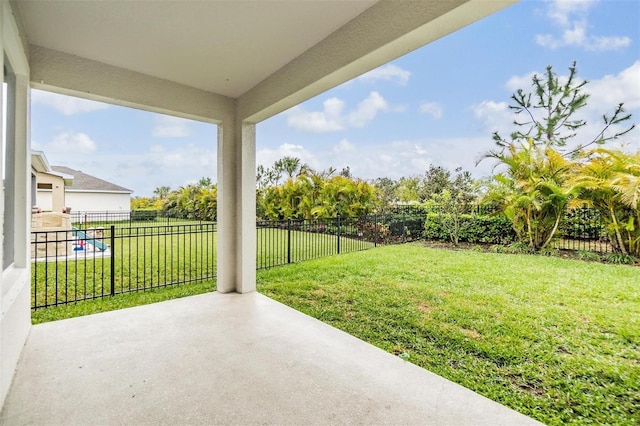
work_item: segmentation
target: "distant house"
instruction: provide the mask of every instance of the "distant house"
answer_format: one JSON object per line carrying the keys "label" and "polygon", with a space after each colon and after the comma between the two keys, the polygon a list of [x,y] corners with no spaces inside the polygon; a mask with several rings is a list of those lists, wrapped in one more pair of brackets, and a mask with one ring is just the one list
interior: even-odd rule
{"label": "distant house", "polygon": [[73,176],[67,173],[54,170],[49,164],[45,154],[41,151],[34,151],[31,154],[32,174],[31,172],[32,192],[32,206],[37,208],[41,211],[51,211],[61,213],[67,207],[65,194],[65,188],[73,184]]}
{"label": "distant house", "polygon": [[66,175],[73,176],[73,185],[65,187],[66,207],[70,207],[72,212],[130,212],[130,198],[133,191],[118,185],[90,175],[77,170],[62,166],[52,166],[53,171]]}

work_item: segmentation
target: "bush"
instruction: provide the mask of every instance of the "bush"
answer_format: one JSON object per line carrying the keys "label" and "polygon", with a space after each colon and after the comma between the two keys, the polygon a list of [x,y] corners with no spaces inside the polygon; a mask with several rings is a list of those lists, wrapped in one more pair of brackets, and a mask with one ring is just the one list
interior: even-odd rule
{"label": "bush", "polygon": [[156,210],[148,210],[144,209],[146,210],[133,210],[131,213],[131,220],[134,221],[155,221],[158,216],[158,211]]}
{"label": "bush", "polygon": [[423,236],[424,230],[424,220],[425,215],[410,214],[395,214],[389,215],[381,216],[379,220],[384,222],[388,227],[391,236],[398,237],[404,237],[409,240],[414,240],[419,239]]}
{"label": "bush", "polygon": [[[470,215],[461,215],[461,224],[460,228],[459,241],[472,243],[495,244],[509,244],[516,241],[516,235],[510,220],[501,216],[492,216]],[[438,213],[428,214],[424,225],[424,235],[426,239],[441,240],[449,240],[449,235],[447,231],[441,224]]]}

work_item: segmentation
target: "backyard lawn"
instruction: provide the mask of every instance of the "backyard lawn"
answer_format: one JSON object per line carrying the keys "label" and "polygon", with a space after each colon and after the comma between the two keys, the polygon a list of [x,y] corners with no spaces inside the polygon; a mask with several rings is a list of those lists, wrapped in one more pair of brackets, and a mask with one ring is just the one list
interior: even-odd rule
{"label": "backyard lawn", "polygon": [[514,409],[546,423],[640,424],[640,267],[619,266],[539,256],[438,250],[414,243],[343,255],[262,271],[258,275],[258,291]]}
{"label": "backyard lawn", "polygon": [[[77,300],[110,297],[111,289],[112,261],[114,278],[113,289],[115,294],[143,291],[180,283],[209,280],[216,276],[216,252],[217,240],[213,225],[209,224],[202,225],[191,222],[179,227],[159,225],[124,229],[122,233],[116,233],[115,243],[107,256],[100,253],[94,258],[92,253],[78,252],[69,259],[47,262],[41,261],[32,263],[32,306],[41,307],[72,302]],[[257,268],[260,269],[332,255],[339,251],[343,253],[372,248],[374,243],[342,236],[339,243],[335,235],[294,230],[288,231],[279,227],[257,228],[256,241],[256,251]],[[110,243],[108,236],[101,240]]]}

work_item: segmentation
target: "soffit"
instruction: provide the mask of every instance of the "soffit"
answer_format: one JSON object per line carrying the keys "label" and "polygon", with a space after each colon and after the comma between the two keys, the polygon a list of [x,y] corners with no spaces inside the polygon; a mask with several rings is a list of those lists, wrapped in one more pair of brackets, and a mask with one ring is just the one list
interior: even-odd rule
{"label": "soffit", "polygon": [[327,0],[285,1],[260,0],[252,1],[55,1],[24,0],[17,2],[25,30],[28,43],[89,59],[234,98],[238,97],[373,5],[376,0],[336,1]]}

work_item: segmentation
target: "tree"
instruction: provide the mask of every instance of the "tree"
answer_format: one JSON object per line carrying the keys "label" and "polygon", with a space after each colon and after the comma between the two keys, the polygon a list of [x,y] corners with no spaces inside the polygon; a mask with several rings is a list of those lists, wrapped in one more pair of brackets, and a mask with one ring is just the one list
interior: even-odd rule
{"label": "tree", "polygon": [[378,178],[373,181],[372,185],[377,189],[381,210],[383,210],[393,205],[398,201],[396,196],[397,182],[389,178],[386,177],[382,178]]}
{"label": "tree", "polygon": [[211,178],[207,177],[203,177],[201,178],[200,178],[197,184],[197,187],[202,188],[208,188],[214,185]]}
{"label": "tree", "polygon": [[286,156],[279,160],[274,163],[274,169],[280,172],[285,172],[288,178],[292,178],[300,168],[301,164],[301,160],[298,158]]}
{"label": "tree", "polygon": [[535,145],[531,138],[528,142],[518,146],[511,142],[507,150],[486,155],[491,158],[495,158],[501,165],[506,166],[506,170],[494,176],[494,182],[488,189],[485,200],[496,203],[504,215],[512,221],[513,227],[520,241],[537,250],[545,248],[551,241],[556,232],[570,199],[579,192],[579,187],[568,183],[571,171],[576,164],[566,159],[557,151],[550,147]]}
{"label": "tree", "polygon": [[158,198],[163,199],[168,195],[170,191],[170,187],[168,186],[160,186],[162,187],[157,187],[153,192]]}
{"label": "tree", "polygon": [[623,104],[619,104],[611,115],[603,114],[603,127],[596,135],[583,139],[587,143],[573,143],[578,133],[588,123],[579,117],[579,111],[586,106],[589,95],[583,91],[587,81],[577,81],[577,69],[575,61],[569,69],[569,77],[563,82],[549,65],[544,76],[533,75],[532,80],[532,92],[526,92],[521,89],[511,96],[513,103],[509,108],[519,117],[514,122],[515,128],[508,141],[497,132],[492,135],[497,148],[485,154],[483,158],[494,158],[503,171],[495,176],[486,196],[486,200],[492,200],[500,206],[501,210],[511,221],[520,241],[535,249],[541,249],[547,246],[553,238],[566,208],[579,193],[580,185],[571,179],[580,161],[588,161],[584,148],[616,139],[633,129],[634,125],[618,131],[619,126],[632,117],[624,112]]}
{"label": "tree", "polygon": [[396,186],[396,197],[399,202],[404,203],[420,203],[420,184],[421,179],[416,176],[407,178],[403,177],[399,180]]}
{"label": "tree", "polygon": [[[470,211],[476,197],[473,179],[468,171],[463,171],[462,168],[457,168],[455,177],[451,179],[451,173],[444,168],[431,166],[426,175],[432,176],[431,184],[434,185],[426,202],[426,205],[437,212],[434,220],[447,232],[451,241],[454,245],[458,245],[462,221],[462,215]],[[435,188],[435,182],[440,186]]]}
{"label": "tree", "polygon": [[263,216],[272,219],[297,219],[317,217],[333,217],[339,214],[343,216],[357,216],[370,213],[376,207],[377,195],[375,188],[371,185],[361,180],[347,177],[341,175],[333,176],[335,169],[331,168],[326,171],[317,172],[307,167],[304,174],[287,178],[283,184],[266,187],[262,194],[258,208]]}
{"label": "tree", "polygon": [[606,230],[609,235],[614,250],[628,256],[640,257],[640,150],[634,154],[625,153],[618,150],[610,150],[599,148],[588,154],[589,161],[581,165],[574,179],[575,183],[580,186],[582,190],[578,201],[595,208],[599,211],[606,225]]}
{"label": "tree", "polygon": [[429,200],[433,195],[442,193],[444,190],[448,189],[451,183],[451,173],[447,170],[440,166],[430,165],[426,173],[419,192],[420,199],[423,201]]}
{"label": "tree", "polygon": [[525,141],[532,140],[535,146],[541,145],[556,149],[567,157],[577,157],[584,149],[593,145],[601,145],[608,141],[616,139],[632,130],[636,125],[632,125],[624,130],[609,132],[618,125],[630,119],[631,115],[625,113],[622,102],[617,106],[611,115],[603,114],[603,126],[599,132],[587,139],[586,143],[568,147],[567,144],[577,136],[579,130],[588,123],[576,115],[586,104],[590,95],[582,90],[589,82],[577,80],[577,68],[575,60],[569,68],[569,75],[564,84],[549,65],[544,76],[532,75],[532,91],[526,93],[522,88],[510,97],[514,103],[508,106],[518,117],[513,123],[517,128],[510,134],[510,142],[494,131],[493,138],[498,147],[506,148],[515,143]]}

